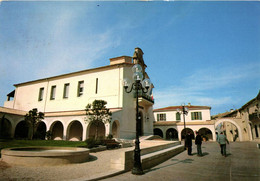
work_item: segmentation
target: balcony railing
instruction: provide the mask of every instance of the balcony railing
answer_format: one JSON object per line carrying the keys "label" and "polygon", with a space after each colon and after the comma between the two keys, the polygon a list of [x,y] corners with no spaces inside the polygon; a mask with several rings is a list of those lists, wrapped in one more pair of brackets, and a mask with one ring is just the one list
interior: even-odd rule
{"label": "balcony railing", "polygon": [[[148,95],[147,94],[140,91],[138,93],[138,98],[140,98],[140,97],[154,104],[154,100],[152,96]],[[136,98],[136,94],[134,94],[134,98]]]}

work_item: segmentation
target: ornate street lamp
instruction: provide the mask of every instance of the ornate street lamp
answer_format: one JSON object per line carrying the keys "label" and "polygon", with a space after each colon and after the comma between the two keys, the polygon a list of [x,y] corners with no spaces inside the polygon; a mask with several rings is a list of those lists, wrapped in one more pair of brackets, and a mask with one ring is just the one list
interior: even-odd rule
{"label": "ornate street lamp", "polygon": [[[140,134],[140,123],[138,107],[138,94],[140,90],[143,93],[147,93],[149,88],[150,88],[151,83],[149,79],[143,79],[142,67],[138,64],[136,64],[132,67],[134,83],[131,83],[128,79],[124,79],[123,84],[125,91],[128,93],[132,92],[132,90],[134,90],[136,95],[136,136],[134,154],[134,163],[132,171],[132,174],[139,175],[140,175],[144,174],[141,163],[140,146],[139,136]],[[128,90],[128,87],[130,87],[130,90]]]}
{"label": "ornate street lamp", "polygon": [[182,109],[180,110],[181,109],[177,109],[177,112],[181,114],[183,114],[184,124],[184,133],[186,139],[186,128],[185,119],[185,115],[187,115],[189,110],[187,109],[189,108],[185,107],[185,104],[183,104],[181,105]]}

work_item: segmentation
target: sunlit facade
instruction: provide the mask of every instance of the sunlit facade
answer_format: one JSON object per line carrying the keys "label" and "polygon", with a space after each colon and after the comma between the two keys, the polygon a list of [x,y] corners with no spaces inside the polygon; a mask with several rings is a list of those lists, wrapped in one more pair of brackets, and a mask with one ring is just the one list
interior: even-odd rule
{"label": "sunlit facade", "polygon": [[[45,114],[45,119],[37,125],[38,133],[51,131],[51,139],[58,140],[83,140],[93,136],[95,127],[87,121],[85,108],[87,104],[91,103],[95,100],[104,100],[108,102],[106,106],[112,113],[112,117],[111,122],[100,126],[98,136],[104,137],[110,134],[115,138],[131,139],[135,137],[136,127],[136,117],[135,109],[136,103],[134,95],[125,93],[122,82],[124,78],[132,79],[132,67],[134,64],[132,57],[126,56],[123,56],[110,59],[110,65],[71,73],[55,76],[27,82],[15,84],[15,90],[7,95],[7,100],[4,104],[4,107],[0,107],[0,120],[2,117],[6,136],[11,138],[15,137],[19,138],[26,137],[26,127],[24,123],[24,115],[31,109],[36,108]],[[154,119],[152,110],[154,102],[152,94],[152,86],[147,94],[138,97],[139,103],[139,113],[141,117],[141,135],[153,135],[153,125]],[[142,60],[141,65],[144,70],[144,78],[149,78],[145,70],[146,66]],[[142,58],[144,53],[139,47],[134,50],[139,53]]]}

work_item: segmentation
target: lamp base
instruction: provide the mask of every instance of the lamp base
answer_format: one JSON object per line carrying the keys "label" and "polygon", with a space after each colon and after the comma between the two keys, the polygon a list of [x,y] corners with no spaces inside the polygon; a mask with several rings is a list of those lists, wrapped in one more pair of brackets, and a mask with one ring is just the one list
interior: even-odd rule
{"label": "lamp base", "polygon": [[143,175],[144,173],[142,169],[143,168],[133,168],[132,170],[132,174],[137,175]]}

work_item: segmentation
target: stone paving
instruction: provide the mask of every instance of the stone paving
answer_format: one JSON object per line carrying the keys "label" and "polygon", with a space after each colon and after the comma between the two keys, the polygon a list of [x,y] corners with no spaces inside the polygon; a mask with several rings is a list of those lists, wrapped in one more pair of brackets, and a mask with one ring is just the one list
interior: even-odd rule
{"label": "stone paving", "polygon": [[230,145],[227,145],[227,157],[223,157],[220,153],[220,149],[219,145],[215,142],[203,142],[202,148],[203,156],[199,158],[196,154],[196,147],[193,143],[193,156],[188,156],[186,151],[179,154],[164,162],[163,163],[145,171],[145,174],[140,176],[133,175],[129,172],[116,176],[104,179],[108,181],[127,181],[131,180],[150,181],[156,181],[160,180],[165,181],[233,181],[239,180],[240,181],[260,181],[260,150],[257,146],[257,142],[238,142],[230,143]]}
{"label": "stone paving", "polygon": [[[101,180],[100,177],[107,176],[102,180],[115,181],[141,180],[150,181],[154,181],[163,180],[170,181],[174,180],[179,181],[225,181],[245,181],[260,181],[260,150],[257,146],[257,142],[239,142],[231,143],[227,147],[228,157],[223,157],[220,153],[220,146],[215,142],[203,142],[202,149],[204,156],[199,158],[196,154],[196,146],[193,144],[193,155],[188,157],[186,151],[181,153],[162,163],[152,168],[145,170],[145,174],[140,176],[132,175],[131,172],[123,172],[119,170],[114,170],[110,168],[110,159],[116,158],[121,151],[134,148],[125,148],[113,150],[109,150],[95,153],[91,153],[91,157],[90,161],[85,163],[51,167],[29,167],[2,165],[0,160],[0,181],[11,180],[75,180],[79,181],[86,180]],[[111,177],[111,174],[120,174],[113,177]]]}

